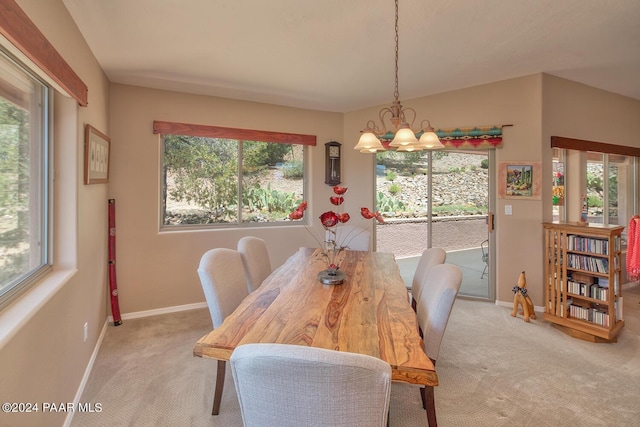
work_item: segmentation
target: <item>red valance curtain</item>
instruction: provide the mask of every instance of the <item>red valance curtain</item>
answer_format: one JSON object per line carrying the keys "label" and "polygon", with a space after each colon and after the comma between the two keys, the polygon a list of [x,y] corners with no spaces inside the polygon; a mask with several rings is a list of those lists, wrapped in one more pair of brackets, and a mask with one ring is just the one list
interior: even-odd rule
{"label": "red valance curtain", "polygon": [[307,145],[316,146],[316,135],[297,134],[256,130],[223,127],[207,125],[191,124],[156,120],[153,123],[153,134],[176,134],[214,138],[219,138],[278,143]]}
{"label": "red valance curtain", "polygon": [[0,0],[0,34],[6,38],[16,48],[37,66],[53,82],[53,86],[72,97],[82,106],[88,106],[88,87],[81,79],[19,6],[15,0]]}

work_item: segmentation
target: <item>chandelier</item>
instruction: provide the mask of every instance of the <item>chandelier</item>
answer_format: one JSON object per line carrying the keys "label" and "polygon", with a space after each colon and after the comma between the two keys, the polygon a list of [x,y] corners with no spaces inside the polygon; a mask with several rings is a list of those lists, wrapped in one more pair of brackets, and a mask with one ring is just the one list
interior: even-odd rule
{"label": "chandelier", "polygon": [[[399,151],[417,151],[425,149],[439,149],[444,148],[429,121],[423,120],[418,130],[414,132],[413,127],[417,114],[413,108],[404,108],[399,101],[398,80],[398,0],[395,0],[395,88],[394,95],[395,99],[390,107],[382,108],[379,112],[380,127],[372,120],[368,121],[365,129],[361,130],[361,136],[358,143],[354,148],[364,153],[374,153],[380,151],[386,151],[381,141],[391,141],[388,145]],[[387,117],[391,126],[388,129],[386,121]],[[411,119],[411,124],[407,120],[407,114]]]}

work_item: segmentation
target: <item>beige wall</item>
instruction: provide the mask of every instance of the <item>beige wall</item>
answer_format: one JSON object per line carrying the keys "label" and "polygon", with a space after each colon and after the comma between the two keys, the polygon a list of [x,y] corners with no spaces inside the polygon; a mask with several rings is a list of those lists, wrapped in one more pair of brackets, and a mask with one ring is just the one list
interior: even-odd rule
{"label": "beige wall", "polygon": [[[227,126],[317,134],[319,146],[311,150],[313,186],[311,194],[312,218],[325,206],[329,188],[323,185],[323,143],[334,138],[343,143],[343,185],[349,187],[348,199],[349,207],[372,206],[374,179],[373,156],[365,155],[351,149],[366,121],[377,114],[379,106],[345,114],[342,126],[341,116],[337,115],[117,85],[112,86],[112,119],[114,123],[114,178],[111,184],[111,194],[118,200],[119,218],[118,227],[119,243],[118,270],[123,312],[127,313],[203,301],[195,269],[200,253],[213,246],[233,247],[240,236],[250,233],[266,238],[272,249],[271,257],[276,266],[302,244],[315,244],[301,228],[270,230],[257,228],[191,233],[158,233],[157,215],[159,199],[158,179],[158,138],[150,133],[152,119],[181,121]],[[514,125],[504,128],[504,144],[496,153],[496,162],[521,161],[543,162],[543,172],[551,174],[549,136],[543,136],[543,111],[552,110],[545,118],[564,128],[553,134],[582,135],[585,120],[596,120],[583,110],[589,110],[588,96],[592,93],[600,106],[607,97],[607,105],[598,110],[619,110],[622,117],[634,117],[624,112],[638,107],[636,102],[582,85],[544,75],[534,75],[407,101],[403,104],[414,109],[440,127],[504,124]],[[550,185],[545,181],[542,200],[498,199],[496,205],[496,300],[507,304],[513,299],[512,288],[522,271],[526,271],[528,284],[535,305],[543,305],[542,236],[541,224],[552,210],[549,203]],[[279,114],[300,116],[298,128],[287,127],[297,120],[277,119]],[[583,108],[577,111],[564,105],[577,95]],[[154,248],[147,260],[132,256],[145,248]],[[543,104],[543,90],[557,102]],[[512,205],[513,215],[504,215],[505,205]],[[311,127],[304,124],[304,117],[313,117]],[[623,129],[619,140],[630,140]],[[154,266],[157,258],[168,266]],[[234,118],[242,110],[245,120]],[[128,197],[132,204],[122,208]],[[611,132],[603,131],[600,136],[606,137]],[[139,142],[121,144],[127,139]],[[600,111],[598,117],[610,117]],[[599,124],[606,129],[606,121]],[[154,221],[147,220],[155,214]]]}
{"label": "beige wall", "polygon": [[[415,99],[402,101],[404,106],[414,108],[421,119],[429,119],[434,126],[446,128],[460,126],[512,124],[503,129],[503,146],[496,150],[496,163],[513,161],[542,162],[542,176],[551,176],[551,160],[550,136],[555,135],[630,146],[640,146],[637,136],[640,131],[640,102],[608,92],[545,74],[538,74]],[[542,222],[552,220],[551,180],[543,180],[542,200],[496,199],[496,298],[499,303],[510,304],[513,300],[512,287],[516,284],[521,271],[526,271],[528,292],[536,306],[543,306],[544,295],[543,280],[543,241]],[[346,159],[351,178],[361,177],[356,186],[360,204],[369,202],[374,185],[373,158],[352,151]],[[354,145],[367,120],[377,117],[380,106],[345,114],[344,144]],[[504,215],[505,205],[512,205],[512,215]]]}
{"label": "beige wall", "polygon": [[273,267],[279,265],[301,246],[315,246],[313,239],[303,227],[271,227],[235,228],[206,231],[159,232],[160,186],[160,136],[152,133],[153,120],[160,120],[230,127],[316,135],[318,146],[308,148],[310,182],[308,219],[314,219],[318,210],[328,208],[328,187],[324,183],[324,143],[333,140],[341,141],[343,115],[254,103],[113,84],[111,90],[112,176],[109,187],[109,196],[116,200],[117,212],[117,249],[118,283],[121,311],[127,313],[204,302],[204,297],[196,271],[201,255],[213,247],[236,248],[238,239],[245,235],[254,235],[266,239]]}
{"label": "beige wall", "polygon": [[[560,136],[591,141],[634,147],[640,147],[640,140],[637,136],[640,131],[640,102],[608,92],[596,89],[574,82],[544,74],[543,97],[544,101],[543,116],[543,139],[549,141],[551,136]],[[585,193],[586,179],[586,172],[582,166],[587,161],[584,153],[568,149],[566,165],[567,187],[567,196],[566,200],[567,220],[576,222],[579,218],[581,202],[580,195]],[[545,213],[545,220],[551,220],[551,198],[546,196]],[[623,253],[622,266],[622,283],[627,281],[625,253]],[[552,154],[550,144],[543,144],[544,157],[550,159]],[[640,209],[640,200],[626,201],[630,208]],[[551,195],[551,181],[544,183],[543,194]],[[551,174],[551,165],[548,161],[544,174]],[[637,187],[640,182],[636,182]]]}
{"label": "beige wall", "polygon": [[[596,89],[574,82],[548,75],[544,75],[543,139],[548,142],[551,136],[560,136],[591,141],[635,147],[640,147],[640,140],[637,136],[640,131],[640,102],[608,92]],[[581,188],[568,182],[568,189],[571,193],[567,202],[567,219],[573,221],[579,220]],[[545,158],[550,158],[551,154],[550,144],[546,142],[543,146]],[[545,206],[545,220],[551,220],[551,206]],[[551,182],[545,182],[544,194],[551,194]],[[576,171],[572,169],[569,161],[567,174],[577,175]],[[549,174],[552,166],[547,164]],[[578,159],[574,152],[572,157]]]}
{"label": "beige wall", "polygon": [[[367,120],[376,117],[379,106],[342,115],[109,84],[60,0],[17,0],[22,7],[89,87],[89,107],[79,109],[72,100],[56,97],[56,273],[19,301],[38,301],[38,294],[46,294],[34,314],[17,320],[7,335],[7,313],[17,313],[11,308],[0,312],[0,332],[5,333],[0,350],[0,397],[2,401],[72,402],[108,314],[106,262],[107,258],[107,199],[116,198],[118,223],[118,281],[122,313],[131,313],[205,301],[195,271],[200,255],[211,247],[234,247],[241,236],[251,233],[267,239],[274,267],[301,246],[315,244],[303,227],[239,229],[199,232],[159,233],[159,139],[151,130],[155,119],[318,135],[318,146],[309,150],[311,184],[309,191],[311,220],[328,207],[329,187],[323,184],[324,143],[333,139],[343,143],[343,181],[350,189],[348,195],[349,210],[373,205],[373,157],[351,150]],[[638,147],[640,102],[546,75],[534,75],[403,102],[438,127],[513,124],[504,129],[504,146],[497,150],[497,161],[542,161],[545,173],[550,172],[549,137],[553,134]],[[497,300],[507,304],[513,299],[511,289],[523,269],[527,272],[528,286],[535,304],[542,305],[542,220],[550,218],[550,183],[545,181],[542,201],[497,200]],[[112,167],[109,185],[82,185],[83,124],[89,123],[112,136]],[[11,425],[60,425],[66,414],[41,414],[11,415]],[[89,323],[89,340],[82,343],[82,324]],[[505,204],[513,205],[513,216],[503,216]]]}
{"label": "beige wall", "polygon": [[[82,178],[83,129],[86,122],[103,131],[108,131],[109,82],[76,27],[61,0],[17,0],[18,4],[30,17],[89,88],[89,107],[78,107],[73,100],[59,95],[55,96],[55,227],[55,273],[0,313],[1,330],[4,344],[0,349],[0,401],[5,402],[72,402],[95,347],[107,316],[106,281],[107,240],[106,229],[107,185],[83,186]],[[67,414],[38,413],[34,414],[3,414],[1,424],[37,426],[62,425]],[[86,321],[89,327],[88,341],[83,343],[83,326]]]}
{"label": "beige wall", "polygon": [[[429,119],[434,126],[444,128],[483,125],[514,125],[503,129],[504,135],[503,147],[496,150],[496,161],[542,161],[540,144],[541,138],[541,75],[534,75],[445,93],[422,98],[403,101],[403,106],[415,108],[420,119]],[[528,283],[535,303],[540,305],[542,301],[541,291],[542,273],[540,268],[542,257],[540,250],[530,250],[541,247],[542,202],[497,199],[496,228],[497,301],[512,301],[511,289],[516,282],[521,271],[526,271]],[[378,107],[350,113],[345,116],[345,141],[357,141],[358,131],[363,128],[367,120],[377,116]],[[374,184],[372,173],[368,173],[369,178],[359,187],[359,194],[371,194]],[[364,169],[369,168],[372,160],[363,158],[364,154],[354,153],[352,157]],[[513,206],[513,216],[503,215],[505,203]]]}

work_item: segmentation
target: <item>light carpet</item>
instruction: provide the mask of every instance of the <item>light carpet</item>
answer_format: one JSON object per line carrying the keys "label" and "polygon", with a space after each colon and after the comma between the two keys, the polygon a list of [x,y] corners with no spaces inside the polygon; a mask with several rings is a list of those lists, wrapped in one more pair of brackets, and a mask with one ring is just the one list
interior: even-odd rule
{"label": "light carpet", "polygon": [[[434,391],[439,426],[640,426],[640,286],[624,287],[624,327],[616,343],[590,343],[573,338],[554,328],[537,313],[538,319],[526,324],[520,314],[517,319],[510,316],[510,309],[485,302],[458,299],[455,303],[436,367],[441,384]],[[126,321],[119,327],[109,327],[80,402],[102,403],[102,413],[76,413],[70,426],[242,426],[233,380],[228,366],[220,415],[210,416],[215,379],[216,361],[193,357],[192,350],[194,343],[211,329],[211,322],[207,309],[201,309]],[[417,387],[393,383],[389,426],[427,425]]]}

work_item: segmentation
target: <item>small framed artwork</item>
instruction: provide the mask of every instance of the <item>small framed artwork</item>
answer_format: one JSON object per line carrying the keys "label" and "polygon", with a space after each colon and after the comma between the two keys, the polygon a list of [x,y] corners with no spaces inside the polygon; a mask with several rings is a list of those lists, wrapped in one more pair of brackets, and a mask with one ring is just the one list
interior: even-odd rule
{"label": "small framed artwork", "polygon": [[541,162],[501,162],[499,166],[498,183],[498,197],[508,199],[535,200],[541,200],[541,184],[542,180],[541,173]]}
{"label": "small framed artwork", "polygon": [[84,165],[84,184],[90,184],[108,183],[109,175],[110,138],[92,126],[87,124],[85,128]]}

